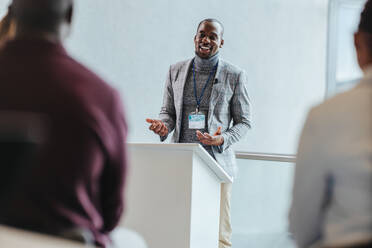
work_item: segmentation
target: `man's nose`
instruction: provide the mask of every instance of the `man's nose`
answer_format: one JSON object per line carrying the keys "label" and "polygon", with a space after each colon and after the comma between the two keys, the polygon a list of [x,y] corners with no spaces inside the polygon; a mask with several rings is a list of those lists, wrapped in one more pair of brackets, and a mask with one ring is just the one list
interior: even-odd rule
{"label": "man's nose", "polygon": [[204,42],[209,43],[210,41],[209,37],[207,36],[203,37],[202,40],[203,44]]}

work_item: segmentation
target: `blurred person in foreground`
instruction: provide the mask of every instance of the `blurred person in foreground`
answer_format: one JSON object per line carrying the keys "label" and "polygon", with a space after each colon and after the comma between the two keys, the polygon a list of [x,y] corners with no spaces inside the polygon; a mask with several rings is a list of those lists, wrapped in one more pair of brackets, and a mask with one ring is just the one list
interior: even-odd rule
{"label": "blurred person in foreground", "polygon": [[111,246],[110,232],[117,226],[123,211],[124,186],[127,166],[126,161],[125,143],[127,134],[127,127],[119,94],[99,77],[69,56],[61,43],[70,31],[73,11],[73,0],[14,0],[11,7],[11,14],[16,26],[15,38],[5,44],[0,54],[0,112],[18,112],[42,114],[45,118],[46,128],[44,132],[45,140],[37,155],[37,163],[28,172],[9,201],[1,204],[0,223],[18,228],[22,228],[54,235],[69,236],[75,229],[84,230],[92,235],[94,244],[104,247]]}
{"label": "blurred person in foreground", "polygon": [[368,0],[361,15],[359,27],[354,37],[356,50],[359,64],[364,73],[364,77],[356,87],[347,92],[338,95],[311,110],[303,130],[302,136],[300,140],[293,190],[293,200],[290,212],[290,229],[299,247],[356,248],[372,247],[372,0]]}

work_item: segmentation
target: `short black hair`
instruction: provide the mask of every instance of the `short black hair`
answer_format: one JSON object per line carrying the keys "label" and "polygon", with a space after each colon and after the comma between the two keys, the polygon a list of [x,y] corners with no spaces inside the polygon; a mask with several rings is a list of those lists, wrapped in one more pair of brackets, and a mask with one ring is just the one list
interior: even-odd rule
{"label": "short black hair", "polygon": [[358,27],[358,31],[364,33],[363,38],[365,41],[369,49],[369,55],[372,56],[372,0],[368,0],[366,3],[364,8],[361,14],[360,22]]}
{"label": "short black hair", "polygon": [[359,25],[358,29],[361,31],[372,34],[372,0],[368,0],[365,5],[364,10],[362,11]]}
{"label": "short black hair", "polygon": [[224,27],[222,23],[218,20],[213,18],[209,18],[202,20],[199,24],[197,28],[197,33],[201,25],[205,22],[214,23],[218,23],[220,25],[221,29],[221,37],[223,36],[224,32]]}
{"label": "short black hair", "polygon": [[73,0],[13,0],[11,7],[11,11],[13,16],[17,23],[28,28],[30,28],[49,32],[53,32],[57,31],[59,24],[64,21],[66,16],[69,9],[72,5]]}

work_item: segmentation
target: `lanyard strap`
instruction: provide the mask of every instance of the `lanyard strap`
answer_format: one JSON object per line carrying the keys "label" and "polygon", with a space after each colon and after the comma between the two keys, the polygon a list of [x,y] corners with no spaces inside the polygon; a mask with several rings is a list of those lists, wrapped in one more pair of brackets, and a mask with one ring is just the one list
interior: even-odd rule
{"label": "lanyard strap", "polygon": [[199,109],[204,93],[207,86],[208,85],[211,78],[214,74],[217,68],[218,64],[218,61],[216,64],[213,68],[213,69],[210,74],[206,83],[203,88],[199,99],[198,100],[197,93],[196,85],[195,72],[195,63],[193,60],[192,70],[193,68],[193,75],[194,89],[194,93],[197,104],[197,111],[198,113]]}

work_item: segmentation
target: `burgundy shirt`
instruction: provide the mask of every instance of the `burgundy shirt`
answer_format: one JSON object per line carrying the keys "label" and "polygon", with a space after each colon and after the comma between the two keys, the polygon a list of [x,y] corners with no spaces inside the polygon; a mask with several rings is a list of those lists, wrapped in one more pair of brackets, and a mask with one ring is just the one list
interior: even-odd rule
{"label": "burgundy shirt", "polygon": [[55,234],[69,228],[80,227],[91,230],[98,245],[104,246],[110,242],[107,235],[117,225],[123,210],[123,193],[126,170],[126,154],[125,145],[127,128],[120,98],[117,92],[96,75],[70,57],[61,45],[42,40],[20,39],[8,42],[0,53],[0,110],[34,112],[47,116],[46,139],[38,153],[38,162],[22,182],[22,187],[10,204],[5,220],[6,224]]}

